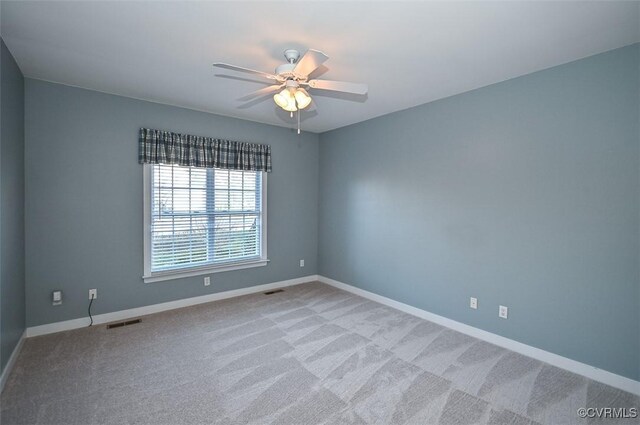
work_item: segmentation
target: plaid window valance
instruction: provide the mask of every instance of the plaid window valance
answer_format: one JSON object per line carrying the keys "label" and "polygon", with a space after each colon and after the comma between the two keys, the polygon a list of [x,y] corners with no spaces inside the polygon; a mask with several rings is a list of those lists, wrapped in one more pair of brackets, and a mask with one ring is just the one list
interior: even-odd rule
{"label": "plaid window valance", "polygon": [[166,131],[141,128],[139,136],[139,164],[172,164],[195,167],[208,168],[217,168],[237,170],[271,172],[271,147],[267,145],[224,140],[198,136],[186,135]]}

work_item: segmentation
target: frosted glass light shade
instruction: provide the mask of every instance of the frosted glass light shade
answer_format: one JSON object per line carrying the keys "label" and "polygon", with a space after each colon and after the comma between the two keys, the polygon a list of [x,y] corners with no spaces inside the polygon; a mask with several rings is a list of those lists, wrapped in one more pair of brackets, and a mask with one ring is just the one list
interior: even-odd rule
{"label": "frosted glass light shade", "polygon": [[311,97],[307,95],[302,91],[301,90],[297,90],[294,96],[297,103],[299,109],[303,109],[307,107],[311,102]]}
{"label": "frosted glass light shade", "polygon": [[297,110],[295,98],[294,97],[289,90],[285,88],[285,89],[273,96],[274,102],[285,111],[294,112]]}

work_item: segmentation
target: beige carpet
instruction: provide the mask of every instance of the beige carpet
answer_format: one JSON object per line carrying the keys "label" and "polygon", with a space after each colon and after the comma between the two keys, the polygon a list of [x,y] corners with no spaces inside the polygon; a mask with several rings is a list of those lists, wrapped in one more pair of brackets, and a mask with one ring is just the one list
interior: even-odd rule
{"label": "beige carpet", "polygon": [[[257,294],[146,316],[140,324],[108,330],[104,325],[28,339],[0,400],[2,424],[288,424],[405,424],[470,424],[593,423],[575,415],[579,407],[640,407],[638,397],[453,331],[320,283],[293,286],[273,295]],[[609,419],[601,423],[625,423]]]}

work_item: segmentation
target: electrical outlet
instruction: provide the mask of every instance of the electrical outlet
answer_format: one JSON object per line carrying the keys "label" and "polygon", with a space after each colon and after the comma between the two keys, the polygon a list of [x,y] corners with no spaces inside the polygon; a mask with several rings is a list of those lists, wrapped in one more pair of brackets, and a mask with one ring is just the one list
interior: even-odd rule
{"label": "electrical outlet", "polygon": [[499,317],[502,318],[507,319],[508,317],[508,307],[500,305],[499,308]]}
{"label": "electrical outlet", "polygon": [[97,299],[97,289],[90,289],[89,292],[89,299]]}
{"label": "electrical outlet", "polygon": [[204,277],[204,286],[209,286],[211,282],[210,281],[210,277],[208,276],[206,277]]}
{"label": "electrical outlet", "polygon": [[306,260],[302,259],[299,261],[300,267],[304,267],[305,263],[305,261]]}
{"label": "electrical outlet", "polygon": [[477,298],[473,297],[470,297],[470,308],[473,309],[477,309]]}
{"label": "electrical outlet", "polygon": [[56,290],[52,292],[52,305],[58,305],[62,304],[62,291],[60,290]]}

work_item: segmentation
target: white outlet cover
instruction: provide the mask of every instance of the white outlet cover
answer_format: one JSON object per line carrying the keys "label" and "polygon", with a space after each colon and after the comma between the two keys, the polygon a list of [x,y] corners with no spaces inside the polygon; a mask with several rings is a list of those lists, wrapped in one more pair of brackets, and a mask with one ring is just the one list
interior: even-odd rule
{"label": "white outlet cover", "polygon": [[473,309],[477,309],[477,298],[473,297],[470,297],[470,308]]}
{"label": "white outlet cover", "polygon": [[305,263],[305,261],[306,260],[302,259],[300,261],[300,267],[304,267]]}
{"label": "white outlet cover", "polygon": [[508,317],[508,307],[500,305],[499,308],[499,317],[502,318],[507,319]]}
{"label": "white outlet cover", "polygon": [[93,299],[97,299],[97,289],[90,289],[88,298],[89,300]]}
{"label": "white outlet cover", "polygon": [[204,286],[209,286],[210,284],[210,277],[208,276],[206,277],[204,277]]}

